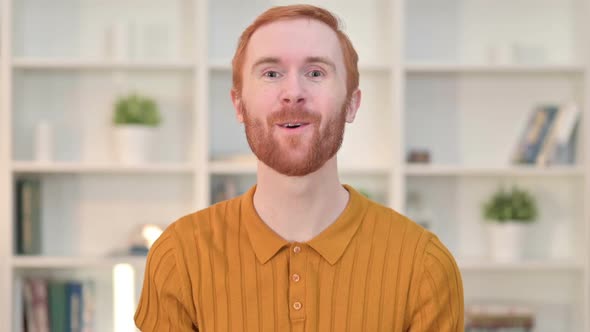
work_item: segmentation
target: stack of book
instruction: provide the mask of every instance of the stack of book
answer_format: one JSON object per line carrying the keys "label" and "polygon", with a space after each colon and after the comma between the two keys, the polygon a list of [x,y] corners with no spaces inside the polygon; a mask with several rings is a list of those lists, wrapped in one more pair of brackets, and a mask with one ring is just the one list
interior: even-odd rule
{"label": "stack of book", "polygon": [[62,280],[52,280],[40,278],[28,278],[23,280],[23,332],[92,332],[94,328],[95,305],[94,300],[94,283],[90,281]]}
{"label": "stack of book", "polygon": [[575,156],[576,138],[580,121],[580,108],[574,103],[567,103],[560,105],[541,105],[534,108],[524,129],[512,157],[512,162],[518,164],[532,164],[540,166],[573,164],[575,161]]}
{"label": "stack of book", "polygon": [[509,332],[528,332],[533,330],[535,319],[534,311],[526,306],[510,305],[492,304],[466,305],[465,312],[465,332]]}

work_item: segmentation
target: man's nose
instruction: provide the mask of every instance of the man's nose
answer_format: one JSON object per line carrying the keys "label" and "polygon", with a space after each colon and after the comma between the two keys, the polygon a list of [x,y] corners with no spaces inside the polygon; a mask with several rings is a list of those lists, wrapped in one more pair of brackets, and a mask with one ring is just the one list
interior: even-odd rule
{"label": "man's nose", "polygon": [[304,96],[305,92],[301,79],[298,75],[291,75],[283,81],[283,86],[281,100],[282,104],[287,105],[293,105],[302,104],[305,100]]}

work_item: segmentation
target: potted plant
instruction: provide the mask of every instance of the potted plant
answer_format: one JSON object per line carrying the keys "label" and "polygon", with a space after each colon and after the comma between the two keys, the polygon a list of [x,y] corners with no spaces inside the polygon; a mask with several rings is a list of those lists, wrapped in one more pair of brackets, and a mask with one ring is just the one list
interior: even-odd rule
{"label": "potted plant", "polygon": [[504,262],[513,262],[518,260],[521,256],[523,235],[527,225],[535,221],[538,216],[538,211],[536,202],[533,196],[526,191],[521,189],[514,185],[510,191],[502,188],[495,192],[491,198],[483,204],[483,217],[487,221],[489,234],[490,255],[493,260]]}
{"label": "potted plant", "polygon": [[121,97],[116,101],[113,118],[116,156],[119,161],[126,164],[137,164],[145,162],[149,159],[148,154],[152,146],[152,142],[155,128],[161,123],[162,119],[157,105],[153,99],[135,93]]}

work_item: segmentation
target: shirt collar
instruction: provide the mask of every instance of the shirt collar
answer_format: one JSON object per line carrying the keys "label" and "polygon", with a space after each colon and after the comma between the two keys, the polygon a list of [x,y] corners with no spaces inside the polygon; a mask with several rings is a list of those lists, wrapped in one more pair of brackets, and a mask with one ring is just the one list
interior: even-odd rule
{"label": "shirt collar", "polygon": [[[349,192],[349,199],[345,208],[338,218],[327,228],[314,238],[306,243],[315,250],[326,260],[333,266],[339,260],[348,246],[362,221],[364,217],[369,204],[369,200],[349,185],[343,183],[343,187]],[[256,190],[256,185],[255,185],[242,195],[241,202],[241,217],[246,229],[253,249],[258,260],[263,264],[275,255],[282,248],[289,245],[288,241],[284,239],[271,229],[260,217],[254,208],[253,197]]]}

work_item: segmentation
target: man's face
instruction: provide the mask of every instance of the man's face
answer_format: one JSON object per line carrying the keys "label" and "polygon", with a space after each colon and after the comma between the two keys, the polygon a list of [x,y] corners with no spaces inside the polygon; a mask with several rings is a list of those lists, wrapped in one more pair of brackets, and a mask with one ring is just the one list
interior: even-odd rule
{"label": "man's face", "polygon": [[242,74],[243,81],[241,94],[232,91],[232,97],[239,121],[245,124],[246,135],[250,146],[258,159],[281,174],[292,176],[303,176],[317,170],[336,154],[342,144],[345,122],[352,122],[360,101],[360,91],[354,91],[351,102],[346,102],[346,74],[341,47],[335,32],[322,22],[309,19],[292,19],[278,21],[261,27],[252,35],[247,49]]}

